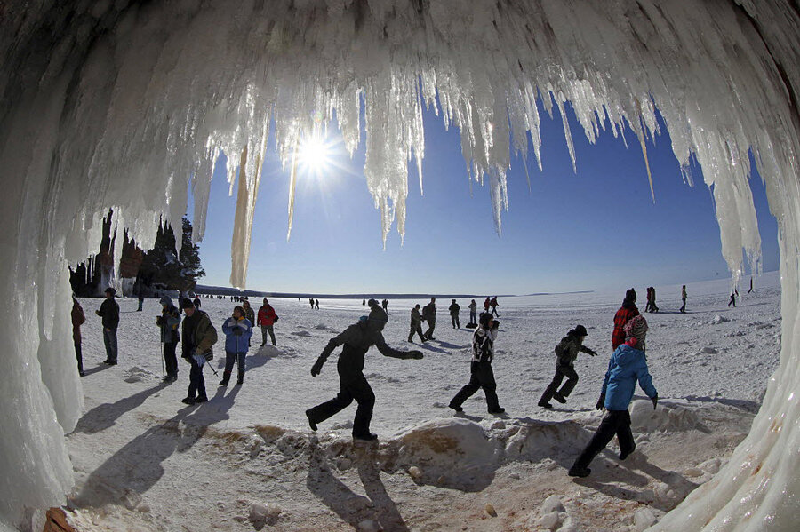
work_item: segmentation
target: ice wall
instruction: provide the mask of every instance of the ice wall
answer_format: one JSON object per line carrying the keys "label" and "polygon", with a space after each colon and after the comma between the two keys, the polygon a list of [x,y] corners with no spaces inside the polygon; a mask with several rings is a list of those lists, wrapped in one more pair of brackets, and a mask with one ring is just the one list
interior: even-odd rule
{"label": "ice wall", "polygon": [[245,285],[252,213],[270,118],[275,118],[278,152],[288,166],[301,137],[329,123],[334,109],[348,149],[356,149],[362,127],[366,132],[366,184],[381,212],[384,237],[393,225],[403,234],[408,163],[419,165],[424,154],[421,106],[434,105],[447,125],[459,128],[466,172],[478,182],[488,178],[498,231],[507,202],[506,175],[512,149],[540,158],[538,99],[548,112],[571,103],[583,131],[573,132],[564,121],[564,134],[572,155],[572,134],[584,134],[592,141],[603,132],[634,131],[642,146],[657,127],[655,107],[663,114],[677,158],[686,169],[694,156],[715,199],[723,253],[736,279],[742,268],[742,248],[757,265],[760,244],[749,185],[748,149],[755,153],[780,230],[783,284],[783,347],[781,368],[774,378],[753,431],[711,489],[701,489],[661,524],[663,529],[789,529],[798,521],[798,367],[798,200],[799,15],[793,0],[604,0],[273,0],[182,0],[171,2],[120,0],[35,1],[0,4],[0,168],[2,174],[0,299],[15,304],[0,306],[0,337],[6,339],[7,369],[0,374],[0,471],[0,520],[18,524],[25,508],[60,502],[72,479],[61,432],[71,429],[80,410],[80,395],[67,328],[65,265],[85,258],[99,243],[102,214],[112,207],[118,220],[144,248],[151,244],[161,214],[176,222],[185,211],[189,185],[195,194],[195,237],[202,237],[212,166],[220,152],[228,153],[230,190],[238,190],[236,226],[232,249],[232,283]]}

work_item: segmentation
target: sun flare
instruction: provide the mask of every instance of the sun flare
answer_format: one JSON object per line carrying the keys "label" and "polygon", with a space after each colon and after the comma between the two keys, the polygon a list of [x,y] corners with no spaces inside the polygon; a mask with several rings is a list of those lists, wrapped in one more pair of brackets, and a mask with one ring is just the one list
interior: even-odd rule
{"label": "sun flare", "polygon": [[308,137],[301,142],[299,150],[299,163],[306,173],[315,177],[322,177],[331,165],[331,149],[329,144],[321,135],[315,134]]}

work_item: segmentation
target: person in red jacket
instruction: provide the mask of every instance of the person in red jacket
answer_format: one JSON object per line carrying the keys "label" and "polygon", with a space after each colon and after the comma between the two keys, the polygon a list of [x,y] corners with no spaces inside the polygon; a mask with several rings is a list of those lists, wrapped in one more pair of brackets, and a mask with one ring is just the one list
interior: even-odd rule
{"label": "person in red jacket", "polygon": [[618,346],[624,343],[626,338],[624,330],[625,324],[632,318],[640,314],[635,304],[636,300],[636,290],[632,288],[627,291],[624,299],[620,308],[616,313],[614,317],[614,326],[612,334],[612,350],[616,350]]}
{"label": "person in red jacket", "polygon": [[257,322],[261,329],[262,335],[262,341],[261,346],[266,345],[266,336],[269,335],[272,345],[276,345],[276,339],[273,327],[278,318],[274,308],[268,304],[268,298],[263,298],[263,305],[259,308]]}

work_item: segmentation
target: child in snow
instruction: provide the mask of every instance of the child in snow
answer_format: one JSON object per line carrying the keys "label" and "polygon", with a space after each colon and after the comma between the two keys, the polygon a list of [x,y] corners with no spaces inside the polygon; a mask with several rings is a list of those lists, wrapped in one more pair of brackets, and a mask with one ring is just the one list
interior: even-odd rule
{"label": "child in snow", "polygon": [[[577,358],[579,352],[583,352],[594,356],[598,353],[583,345],[583,342],[588,335],[586,328],[582,325],[577,325],[574,329],[570,330],[554,349],[557,357],[555,376],[539,400],[538,406],[548,409],[553,407],[548,401],[552,398],[561,403],[565,403],[567,398],[570,394],[579,380],[578,376],[573,367],[573,363]],[[558,390],[565,376],[568,378],[565,384]]]}
{"label": "child in snow", "polygon": [[489,414],[501,414],[506,411],[500,407],[498,397],[496,393],[496,384],[493,374],[492,364],[493,354],[493,343],[497,336],[500,322],[494,320],[490,313],[485,313],[480,316],[480,325],[475,331],[473,338],[473,355],[470,367],[470,380],[453,398],[450,402],[449,407],[457,412],[463,412],[461,405],[480,388],[483,387]]}
{"label": "child in snow", "polygon": [[591,441],[576,460],[568,472],[570,476],[587,477],[591,472],[588,466],[598,453],[603,450],[616,433],[620,447],[620,459],[624,460],[635,450],[636,446],[630,427],[631,422],[628,407],[633,395],[637,381],[652,402],[654,410],[657,406],[658,396],[649,373],[644,352],[647,324],[643,316],[639,315],[629,320],[625,326],[626,342],[618,347],[613,353],[605,376],[601,394],[595,408],[601,410],[605,408],[607,412]]}
{"label": "child in snow", "polygon": [[228,318],[222,325],[222,329],[226,337],[226,364],[220,386],[227,386],[235,361],[238,369],[237,385],[242,385],[244,380],[245,364],[245,358],[250,343],[250,339],[252,335],[252,323],[249,319],[245,318],[245,309],[241,306],[235,306],[232,317]]}

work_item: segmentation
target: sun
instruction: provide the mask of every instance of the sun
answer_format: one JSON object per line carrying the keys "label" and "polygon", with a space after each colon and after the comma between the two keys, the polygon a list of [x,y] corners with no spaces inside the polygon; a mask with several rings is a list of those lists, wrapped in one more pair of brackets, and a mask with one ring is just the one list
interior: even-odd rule
{"label": "sun", "polygon": [[298,152],[298,161],[304,172],[314,177],[324,177],[326,173],[331,167],[331,145],[320,135],[315,133],[304,139],[300,144]]}

